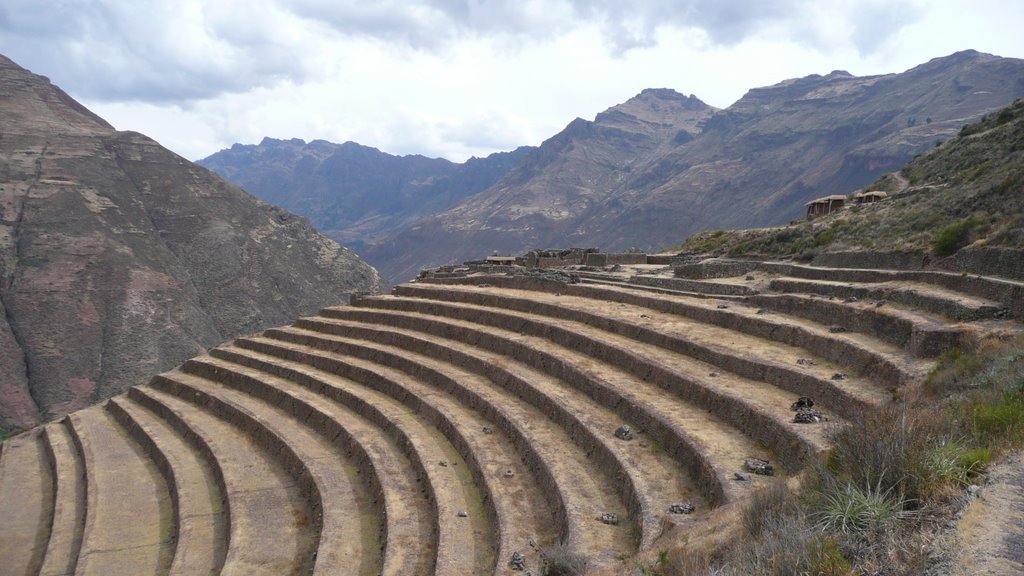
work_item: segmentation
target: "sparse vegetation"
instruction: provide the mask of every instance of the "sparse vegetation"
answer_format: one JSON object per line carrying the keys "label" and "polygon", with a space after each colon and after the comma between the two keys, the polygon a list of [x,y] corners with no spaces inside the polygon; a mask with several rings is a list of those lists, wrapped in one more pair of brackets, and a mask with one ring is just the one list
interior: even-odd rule
{"label": "sparse vegetation", "polygon": [[937,257],[945,257],[954,254],[969,243],[971,230],[981,222],[976,218],[972,218],[942,227],[935,241],[933,252]]}
{"label": "sparse vegetation", "polygon": [[833,433],[834,447],[827,461],[818,468],[811,487],[799,495],[779,485],[752,496],[743,515],[743,525],[749,537],[714,560],[698,553],[670,555],[656,574],[773,575],[921,574],[928,566],[932,533],[954,513],[968,484],[976,483],[998,453],[1024,445],[1024,337],[1011,341],[989,341],[972,350],[956,350],[943,356],[918,397],[859,415]]}
{"label": "sparse vegetation", "polygon": [[581,576],[585,574],[587,569],[587,563],[585,557],[573,551],[565,545],[556,545],[545,549],[541,554],[543,561],[543,569],[542,573],[546,576]]}
{"label": "sparse vegetation", "polygon": [[[890,199],[870,204],[855,205],[812,221],[798,221],[782,228],[704,232],[693,235],[680,247],[683,251],[721,255],[744,255],[809,259],[822,252],[858,250],[917,251],[945,258],[973,242],[990,246],[1020,246],[1024,241],[1024,130],[1024,100],[1018,100],[1013,105],[964,128],[960,136],[914,159],[898,175],[886,174],[864,189],[890,192]],[[910,182],[910,189],[904,191],[904,179]]]}
{"label": "sparse vegetation", "polygon": [[0,428],[0,441],[6,440],[6,439],[16,435],[24,431],[24,429],[20,427],[15,426],[10,428]]}

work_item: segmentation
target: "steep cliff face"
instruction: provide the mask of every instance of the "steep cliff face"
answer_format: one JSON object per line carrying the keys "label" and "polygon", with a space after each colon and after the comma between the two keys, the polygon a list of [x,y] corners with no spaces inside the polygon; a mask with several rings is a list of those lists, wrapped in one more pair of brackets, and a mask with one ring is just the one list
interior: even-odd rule
{"label": "steep cliff face", "polygon": [[933,60],[900,74],[860,77],[841,71],[795,79],[752,91],[721,112],[664,91],[649,91],[598,116],[594,122],[577,120],[545,143],[495,185],[444,212],[411,224],[402,232],[366,248],[362,254],[392,280],[408,279],[421,267],[480,257],[494,250],[513,253],[544,246],[597,246],[612,250],[634,247],[654,250],[676,244],[690,233],[706,229],[776,225],[802,215],[804,203],[818,196],[852,192],[958,132],[963,125],[1024,96],[1024,61],[968,51]]}
{"label": "steep cliff face", "polygon": [[462,164],[415,155],[395,156],[352,142],[339,144],[318,140],[307,143],[300,139],[284,140],[266,138],[258,145],[234,145],[197,162],[241,186],[261,199],[307,217],[321,233],[357,250],[365,244],[378,241],[402,229],[416,219],[448,209],[467,197],[489,188],[527,154],[530,148],[525,146],[510,152],[495,153],[485,158],[473,158]]}
{"label": "steep cliff face", "polygon": [[0,56],[0,310],[0,425],[29,424],[55,417],[113,395],[231,336],[284,323],[324,305],[345,301],[353,291],[378,291],[384,286],[378,273],[348,249],[315,233],[306,220],[260,202],[232,184],[174,154],[139,133],[118,132],[43,78]]}

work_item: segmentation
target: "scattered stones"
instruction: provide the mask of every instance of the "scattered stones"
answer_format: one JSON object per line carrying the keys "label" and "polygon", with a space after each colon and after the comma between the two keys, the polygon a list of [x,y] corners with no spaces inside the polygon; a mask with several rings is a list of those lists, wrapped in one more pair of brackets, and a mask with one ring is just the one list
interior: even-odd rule
{"label": "scattered stones", "polygon": [[797,360],[797,364],[803,366],[812,366],[816,365],[816,362],[810,359],[805,358],[801,358]]}
{"label": "scattered stones", "polygon": [[768,460],[757,458],[747,458],[744,462],[744,469],[755,474],[767,476],[774,476],[774,468],[772,464],[770,464]]}
{"label": "scattered stones", "polygon": [[817,423],[823,420],[821,413],[811,408],[799,408],[793,420],[794,423],[803,424],[812,424]]}
{"label": "scattered stones", "polygon": [[750,274],[747,274],[744,278],[745,280],[750,281],[754,280],[755,279],[754,275]]}
{"label": "scattered stones", "polygon": [[717,309],[728,309],[729,307],[729,305],[724,303],[721,303],[717,305]]}
{"label": "scattered stones", "polygon": [[739,472],[735,472],[733,476],[734,480],[739,481],[750,481],[751,477],[747,474]]}
{"label": "scattered stones", "polygon": [[468,517],[468,513],[467,512],[463,510],[459,510],[457,513],[457,516],[460,517]]}
{"label": "scattered stones", "polygon": [[858,298],[856,297],[851,296],[843,300],[844,303],[854,303],[858,301]]}
{"label": "scattered stones", "polygon": [[443,467],[447,467],[448,466],[448,462],[444,460],[442,460],[438,462],[439,465]]}
{"label": "scattered stones", "polygon": [[506,469],[504,472],[504,477],[509,478],[513,477],[515,473],[512,469]]}
{"label": "scattered stones", "polygon": [[601,515],[598,519],[603,523],[609,525],[618,525],[619,521],[617,513],[606,512]]}
{"label": "scattered stones", "polygon": [[802,408],[810,408],[814,406],[813,400],[809,397],[801,396],[798,400],[791,405],[790,410],[796,411]]}
{"label": "scattered stones", "polygon": [[491,285],[487,283],[481,283],[476,285],[479,287],[482,288],[487,288],[491,287]]}
{"label": "scattered stones", "polygon": [[831,380],[836,381],[842,381],[847,379],[848,378],[846,374],[842,373],[835,373],[831,376]]}
{"label": "scattered stones", "polygon": [[633,435],[630,426],[624,424],[614,431],[614,437],[627,441],[632,439]]}
{"label": "scattered stones", "polygon": [[525,570],[526,566],[526,558],[519,552],[517,551],[512,554],[511,558],[508,563],[508,565],[512,570],[517,571],[521,571]]}
{"label": "scattered stones", "polygon": [[832,325],[829,329],[830,334],[831,333],[843,333],[847,331],[845,327],[838,325]]}
{"label": "scattered stones", "polygon": [[490,426],[483,426],[482,431],[486,434],[490,434],[494,432],[494,429]]}
{"label": "scattered stones", "polygon": [[974,497],[979,497],[981,490],[981,486],[974,484],[970,484],[966,490],[969,496]]}
{"label": "scattered stones", "polygon": [[668,512],[674,514],[690,514],[694,512],[696,507],[691,503],[687,502],[685,503],[674,503],[668,508]]}

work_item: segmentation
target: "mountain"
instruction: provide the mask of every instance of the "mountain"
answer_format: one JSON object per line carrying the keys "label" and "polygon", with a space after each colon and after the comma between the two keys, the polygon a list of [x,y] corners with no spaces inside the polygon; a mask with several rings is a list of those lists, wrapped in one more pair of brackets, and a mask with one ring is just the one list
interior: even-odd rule
{"label": "mountain", "polygon": [[599,115],[593,122],[578,119],[525,157],[521,163],[490,188],[441,213],[421,219],[395,235],[366,247],[361,253],[392,281],[409,279],[422,267],[481,257],[494,251],[516,253],[535,247],[598,246],[607,250],[663,248],[698,230],[776,225],[802,216],[804,203],[818,196],[848,193],[901,166],[914,156],[955,135],[963,125],[1024,96],[1024,61],[965,50],[924,64],[902,73],[860,77],[841,71],[789,80],[772,86],[754,89],[728,108],[717,110],[669,91],[648,91]]}
{"label": "mountain", "polygon": [[883,201],[851,206],[811,220],[803,220],[784,227],[696,233],[681,247],[684,251],[716,256],[737,255],[771,258],[827,259],[830,253],[896,254],[937,267],[957,268],[958,262],[969,262],[975,272],[1024,279],[1024,261],[1020,260],[1024,241],[1024,99],[1019,99],[1009,106],[985,116],[979,122],[965,126],[957,136],[913,159],[897,173],[885,175],[865,188],[889,194]]}
{"label": "mountain", "polygon": [[367,247],[364,252],[368,260],[380,263],[382,273],[391,278],[408,280],[423,267],[483,256],[485,252],[520,252],[530,247],[566,246],[578,240],[586,244],[589,232],[582,224],[580,217],[615,200],[614,191],[630,180],[638,169],[681,144],[693,141],[717,110],[692,95],[686,96],[669,89],[647,89],[628,101],[598,114],[593,122],[576,118],[561,132],[528,153],[522,161],[491,188],[466,200],[449,210],[417,222],[394,237]]}
{"label": "mountain", "polygon": [[355,291],[379,291],[384,286],[378,273],[349,250],[317,234],[305,219],[261,202],[211,172],[168,151],[142,134],[118,131],[49,82],[0,55],[0,335],[0,426],[27,425],[57,417],[125,390],[229,337],[284,323],[324,305],[341,302]]}
{"label": "mountain", "polygon": [[395,156],[352,142],[337,144],[318,139],[308,143],[300,139],[284,140],[266,138],[258,145],[235,145],[196,162],[244,188],[261,199],[307,217],[320,232],[357,250],[367,243],[378,241],[402,229],[416,219],[445,210],[467,197],[487,189],[524,157],[530,148],[525,146],[510,152],[495,153],[485,158],[473,158],[462,164],[417,155]]}

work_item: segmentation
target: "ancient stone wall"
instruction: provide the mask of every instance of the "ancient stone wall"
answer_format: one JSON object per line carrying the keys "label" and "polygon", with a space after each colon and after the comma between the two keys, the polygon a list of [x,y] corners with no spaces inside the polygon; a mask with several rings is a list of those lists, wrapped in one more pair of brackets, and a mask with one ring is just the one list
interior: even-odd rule
{"label": "ancient stone wall", "polygon": [[589,266],[635,265],[636,264],[644,264],[648,263],[647,255],[642,253],[590,253],[586,255],[585,264]]}

